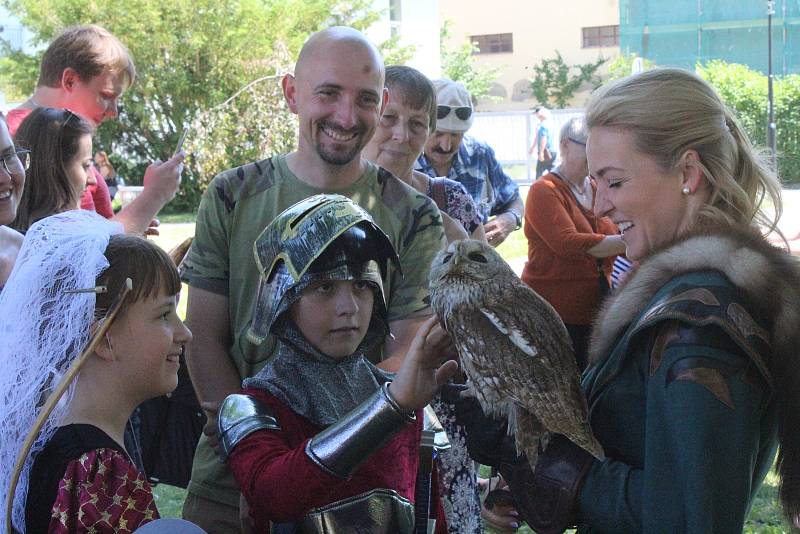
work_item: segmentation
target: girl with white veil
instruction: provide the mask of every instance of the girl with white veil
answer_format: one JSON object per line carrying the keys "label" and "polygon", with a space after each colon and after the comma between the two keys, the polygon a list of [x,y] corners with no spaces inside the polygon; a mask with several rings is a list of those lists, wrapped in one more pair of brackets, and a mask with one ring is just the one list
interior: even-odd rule
{"label": "girl with white veil", "polygon": [[[88,211],[69,211],[40,220],[29,229],[10,277],[0,297],[0,337],[5,341],[0,348],[0,483],[0,495],[13,497],[13,530],[20,532],[130,532],[159,516],[146,477],[134,466],[123,445],[124,427],[134,408],[144,400],[170,392],[176,387],[179,357],[192,335],[176,314],[176,298],[181,286],[173,261],[157,246],[141,238],[121,234],[122,227]],[[25,449],[26,438],[50,396],[57,397],[58,387],[97,331],[103,332],[87,355],[78,374],[34,438],[29,453]],[[16,489],[12,488],[17,458],[25,458]],[[9,524],[5,505],[0,511],[3,526]],[[128,279],[132,280],[132,291],[123,291]]]}

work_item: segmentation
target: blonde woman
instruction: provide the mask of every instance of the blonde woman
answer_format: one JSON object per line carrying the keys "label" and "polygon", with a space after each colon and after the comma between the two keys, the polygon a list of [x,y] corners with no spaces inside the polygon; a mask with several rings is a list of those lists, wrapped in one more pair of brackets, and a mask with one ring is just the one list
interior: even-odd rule
{"label": "blonde woman", "polygon": [[[794,419],[800,411],[798,348],[800,341],[800,272],[788,254],[768,244],[763,235],[774,227],[781,208],[779,181],[755,151],[733,114],[705,81],[689,71],[661,68],[632,76],[597,90],[587,108],[589,171],[598,183],[595,214],[611,218],[621,230],[629,259],[640,263],[600,313],[592,336],[589,367],[582,378],[592,427],[607,456],[600,462],[558,435],[553,438],[532,474],[522,462],[504,469],[526,519],[540,532],[554,532],[578,523],[578,532],[741,532],[750,505],[779,450],[777,468],[781,480],[780,499],[789,521],[800,527],[800,429]],[[766,195],[778,210],[775,218],[767,218],[758,206]]]}

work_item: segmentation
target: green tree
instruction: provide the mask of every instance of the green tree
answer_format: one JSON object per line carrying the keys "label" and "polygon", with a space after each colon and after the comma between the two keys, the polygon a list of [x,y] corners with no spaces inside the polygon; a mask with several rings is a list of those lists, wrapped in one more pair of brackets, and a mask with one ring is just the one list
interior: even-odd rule
{"label": "green tree", "polygon": [[[293,147],[294,133],[291,128],[279,127],[270,132],[253,127],[257,120],[243,121],[242,117],[252,118],[255,110],[269,112],[262,122],[273,125],[292,125],[293,118],[283,106],[278,79],[261,81],[231,100],[231,96],[253,81],[288,71],[304,40],[314,31],[337,23],[364,29],[379,18],[370,0],[237,0],[222,2],[207,0],[172,0],[168,2],[138,0],[5,0],[5,6],[19,17],[41,45],[47,43],[65,26],[82,23],[98,23],[119,37],[133,53],[137,68],[137,81],[123,96],[119,121],[106,121],[98,131],[95,144],[116,156],[113,161],[121,166],[126,178],[140,178],[148,161],[170,157],[184,124],[198,126],[189,133],[186,146],[200,151],[189,156],[181,190],[170,209],[194,209],[211,176],[225,168]],[[17,52],[7,57],[2,64],[4,79],[26,95],[32,91],[42,50],[29,57]],[[198,127],[202,124],[220,126],[219,132]]]}
{"label": "green tree", "polygon": [[450,35],[451,21],[444,21],[440,29],[440,48],[442,76],[453,80],[463,82],[475,102],[481,98],[494,99],[489,94],[489,90],[501,71],[499,67],[479,66],[474,63],[474,55],[479,49],[474,43],[470,41],[454,48],[447,47],[446,42]]}
{"label": "green tree", "polygon": [[[549,107],[563,108],[567,106],[574,95],[584,84],[591,84],[595,88],[600,85],[600,78],[595,74],[599,67],[606,62],[606,59],[599,59],[595,62],[570,66],[565,63],[560,53],[556,50],[554,58],[544,58],[533,67],[534,75],[531,81],[531,89],[534,96],[540,103]],[[572,72],[577,68],[577,73]]]}
{"label": "green tree", "polygon": [[[632,73],[632,66],[637,57],[636,54],[626,54],[622,53],[608,62],[606,75],[603,78],[603,82],[605,83],[626,77]],[[648,59],[642,58],[644,70],[650,70],[656,67],[655,63]]]}

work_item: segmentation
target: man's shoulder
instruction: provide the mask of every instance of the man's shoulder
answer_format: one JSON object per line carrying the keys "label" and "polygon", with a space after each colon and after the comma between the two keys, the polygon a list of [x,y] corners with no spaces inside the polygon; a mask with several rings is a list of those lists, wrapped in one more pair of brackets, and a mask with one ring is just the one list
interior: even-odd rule
{"label": "man's shoulder", "polygon": [[11,110],[5,114],[7,124],[10,132],[12,136],[14,136],[19,126],[23,121],[33,110],[27,108],[23,108],[19,107]]}
{"label": "man's shoulder", "polygon": [[379,193],[384,209],[395,213],[402,217],[410,209],[435,207],[433,201],[426,195],[418,191],[395,176],[387,170],[381,167],[377,167],[376,178]]}
{"label": "man's shoulder", "polygon": [[263,188],[267,188],[271,185],[270,180],[274,177],[277,172],[276,161],[279,156],[273,156],[268,158],[252,162],[228,169],[218,174],[214,179],[212,183],[224,183],[230,186],[241,185],[247,184],[253,186],[260,186]]}
{"label": "man's shoulder", "polygon": [[271,189],[280,178],[280,173],[277,163],[278,155],[269,158],[249,163],[226,170],[215,176],[209,185],[209,193],[213,192],[225,205],[228,211],[232,211],[240,201]]}
{"label": "man's shoulder", "polygon": [[462,142],[462,146],[471,154],[475,154],[488,152],[492,150],[488,143],[482,140],[476,138],[470,135],[464,135]]}
{"label": "man's shoulder", "polygon": [[487,164],[494,158],[494,151],[487,142],[465,135],[458,154],[464,165],[469,167],[480,166]]}
{"label": "man's shoulder", "polygon": [[393,175],[385,169],[378,167],[376,172],[375,189],[379,202],[372,203],[368,206],[359,201],[370,213],[381,228],[394,239],[395,245],[400,253],[414,241],[417,235],[431,235],[430,239],[435,240],[436,231],[443,232],[440,211],[433,201],[426,195],[418,191]]}

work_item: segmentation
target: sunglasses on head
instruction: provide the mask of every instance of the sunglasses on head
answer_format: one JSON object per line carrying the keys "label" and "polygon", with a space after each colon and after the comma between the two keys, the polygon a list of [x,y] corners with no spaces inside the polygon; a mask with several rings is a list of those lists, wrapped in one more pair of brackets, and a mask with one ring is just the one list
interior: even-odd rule
{"label": "sunglasses on head", "polygon": [[65,112],[66,116],[62,122],[61,127],[62,129],[69,123],[73,120],[77,121],[81,120],[79,116],[74,112],[68,108],[64,108],[63,111]]}
{"label": "sunglasses on head", "polygon": [[571,137],[567,137],[568,140],[574,143],[582,146],[586,146],[586,142],[583,142],[578,140]]}
{"label": "sunglasses on head", "polygon": [[81,120],[81,117],[68,108],[63,109],[65,115],[60,124],[58,130],[59,145],[60,145],[64,130],[73,121],[77,123]]}
{"label": "sunglasses on head", "polygon": [[437,105],[437,120],[441,120],[445,118],[449,115],[451,111],[454,111],[457,118],[464,121],[468,120],[471,116],[473,111],[472,107],[454,107],[443,105]]}

